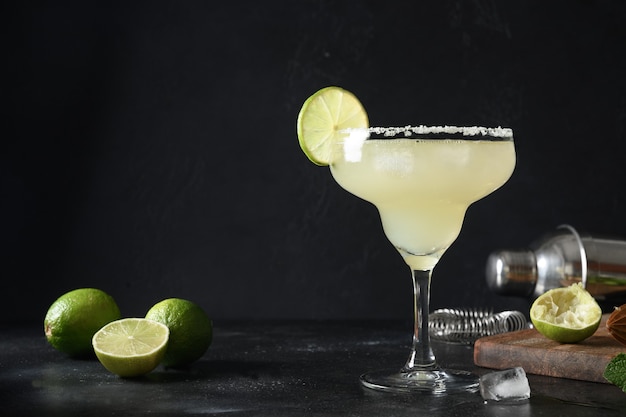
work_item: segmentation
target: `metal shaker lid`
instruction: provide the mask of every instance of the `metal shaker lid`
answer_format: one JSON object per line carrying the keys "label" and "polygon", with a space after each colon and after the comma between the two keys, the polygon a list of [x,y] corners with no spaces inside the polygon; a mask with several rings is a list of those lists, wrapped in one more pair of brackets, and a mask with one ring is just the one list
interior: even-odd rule
{"label": "metal shaker lid", "polygon": [[487,260],[486,269],[486,278],[489,288],[495,293],[502,295],[520,296],[524,297],[531,296],[534,290],[537,279],[537,264],[535,256],[533,252],[529,250],[511,251],[513,250],[503,250],[491,253]]}

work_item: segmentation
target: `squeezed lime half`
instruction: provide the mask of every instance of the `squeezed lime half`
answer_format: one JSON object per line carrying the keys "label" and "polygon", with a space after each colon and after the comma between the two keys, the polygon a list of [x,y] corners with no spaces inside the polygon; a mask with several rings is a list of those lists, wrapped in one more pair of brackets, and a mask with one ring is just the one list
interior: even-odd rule
{"label": "squeezed lime half", "polygon": [[530,311],[530,317],[533,324],[538,331],[548,338],[561,343],[574,343],[579,342],[593,335],[598,328],[601,320],[602,310],[591,294],[583,288],[582,284],[577,283],[568,287],[552,289],[538,297],[532,305]]}

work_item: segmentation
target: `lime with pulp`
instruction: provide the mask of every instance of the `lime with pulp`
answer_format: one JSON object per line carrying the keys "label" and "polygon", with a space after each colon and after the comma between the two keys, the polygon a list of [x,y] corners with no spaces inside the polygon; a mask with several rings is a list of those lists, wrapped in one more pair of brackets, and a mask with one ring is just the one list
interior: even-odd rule
{"label": "lime with pulp", "polygon": [[177,367],[187,365],[202,357],[212,342],[212,321],[201,307],[191,301],[179,298],[168,298],[154,305],[147,313],[145,318],[165,324],[170,329],[170,338],[168,347],[163,360],[164,365],[170,367]]}
{"label": "lime with pulp", "polygon": [[359,100],[350,92],[339,87],[332,86],[323,88],[312,95],[304,102],[297,119],[297,131],[300,147],[308,158],[314,163],[321,166],[328,166],[332,161],[332,147],[345,135],[342,130],[354,128],[369,128],[369,123],[367,114]]}
{"label": "lime with pulp", "polygon": [[107,370],[122,377],[133,377],[143,375],[155,369],[162,360],[166,350],[169,337],[169,329],[164,324],[141,318],[125,318],[110,323],[101,328],[93,337],[92,342],[95,353],[98,359]]}
{"label": "lime with pulp", "polygon": [[58,350],[73,356],[84,356],[94,354],[91,341],[94,334],[104,325],[121,317],[120,310],[112,297],[100,289],[90,288],[80,288],[64,294],[55,301],[50,306],[44,319],[44,332],[49,343]]}
{"label": "lime with pulp", "polygon": [[538,331],[548,338],[561,343],[574,343],[579,342],[593,335],[599,326],[601,319],[602,311],[597,302],[581,284],[577,283],[565,288],[558,288],[550,290],[538,297],[532,305],[530,311],[530,317],[533,324]]}

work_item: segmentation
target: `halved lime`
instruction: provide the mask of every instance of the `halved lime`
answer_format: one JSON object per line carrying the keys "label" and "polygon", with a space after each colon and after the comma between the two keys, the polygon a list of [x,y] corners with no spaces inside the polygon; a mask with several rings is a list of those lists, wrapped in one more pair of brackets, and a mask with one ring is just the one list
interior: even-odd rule
{"label": "halved lime", "polygon": [[155,369],[162,360],[166,351],[169,337],[169,328],[163,324],[151,320],[139,318],[126,318],[109,323],[94,334],[92,341],[93,347],[97,357],[106,369],[122,377],[132,377],[145,374]]}
{"label": "halved lime", "polygon": [[330,86],[317,91],[305,101],[299,113],[297,121],[297,133],[300,145],[303,151],[312,162],[321,166],[329,165],[332,161],[332,146],[342,136],[340,130],[352,128],[368,128],[369,124],[367,113],[361,103],[351,92],[335,86]]}
{"label": "halved lime", "polygon": [[530,318],[536,329],[545,336],[560,343],[574,343],[579,342],[593,335],[599,326],[602,314],[602,310],[591,294],[579,283],[563,288],[558,288],[550,290],[538,297],[532,305],[530,311]]}

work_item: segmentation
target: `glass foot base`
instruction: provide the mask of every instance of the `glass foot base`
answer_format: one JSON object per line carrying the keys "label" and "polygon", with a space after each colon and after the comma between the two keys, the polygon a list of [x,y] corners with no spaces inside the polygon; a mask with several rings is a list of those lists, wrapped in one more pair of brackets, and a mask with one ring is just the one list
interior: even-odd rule
{"label": "glass foot base", "polygon": [[434,394],[442,394],[458,392],[476,392],[478,389],[478,377],[470,372],[455,370],[411,371],[388,371],[377,371],[368,373],[361,375],[360,380],[365,387],[381,391],[396,392],[420,392]]}

